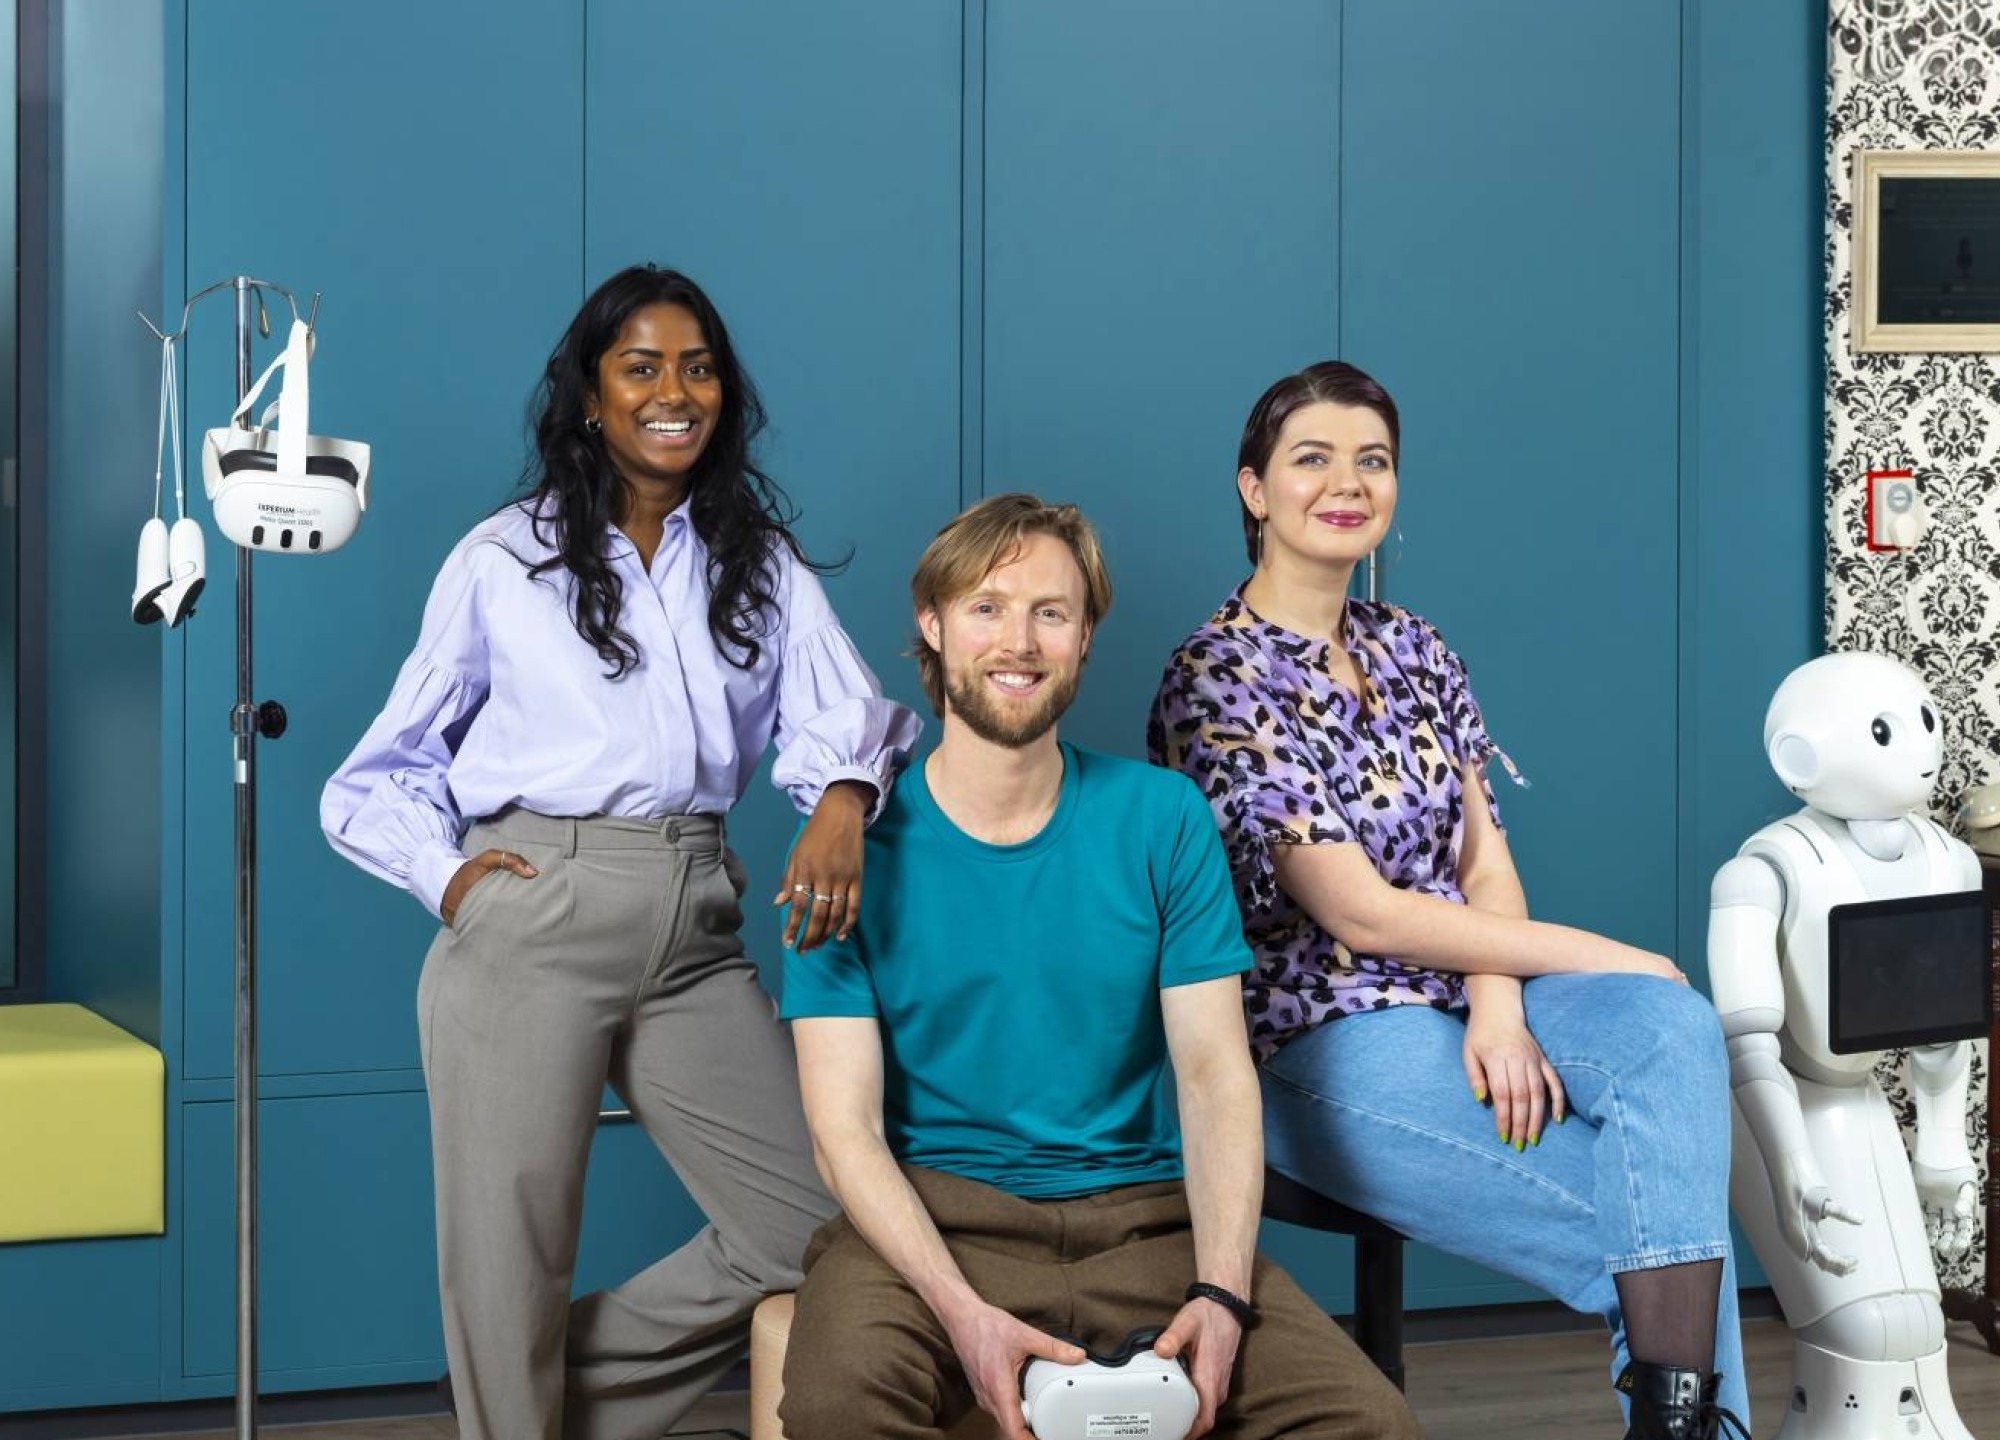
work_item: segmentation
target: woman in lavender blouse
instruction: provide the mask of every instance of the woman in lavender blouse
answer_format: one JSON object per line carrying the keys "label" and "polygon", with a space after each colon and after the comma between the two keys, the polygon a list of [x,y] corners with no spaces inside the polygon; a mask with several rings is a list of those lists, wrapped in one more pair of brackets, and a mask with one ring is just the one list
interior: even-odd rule
{"label": "woman in lavender blouse", "polygon": [[1395,606],[1346,598],[1351,572],[1389,530],[1396,500],[1400,418],[1388,393],[1354,366],[1327,361],[1275,383],[1252,409],[1240,443],[1238,485],[1252,575],[1169,661],[1151,716],[1148,745],[1155,762],[1184,770],[1203,788],[1223,833],[1254,962],[1244,993],[1265,1096],[1268,1162],[1287,1175],[1424,1241],[1530,1283],[1608,1322],[1633,1437],[1713,1435],[1720,1408],[1747,1415],[1727,1214],[1730,1126],[1727,1062],[1716,1015],[1669,960],[1593,933],[1530,919],[1485,770],[1496,755],[1460,661],[1428,623]]}
{"label": "woman in lavender blouse", "polygon": [[[722,821],[775,741],[774,779],[807,815],[774,903],[790,904],[784,939],[807,950],[852,926],[861,888],[862,826],[917,737],[917,719],[881,696],[786,524],[782,498],[750,456],[765,414],[719,315],[695,283],[674,272],[638,266],[615,275],[587,299],[550,356],[539,391],[529,493],[474,528],[443,563],[411,653],[381,714],[324,790],[321,823],[333,846],[366,871],[408,890],[442,921],[418,983],[418,1012],[432,1124],[442,1307],[460,1434],[468,1440],[653,1440],[744,1353],[751,1307],[768,1291],[793,1287],[807,1238],[834,1210],[814,1171],[789,1042],[738,938],[745,873],[725,841]],[[570,1303],[584,1169],[607,1082],[654,1139],[711,1223],[685,1245],[618,1288]]]}

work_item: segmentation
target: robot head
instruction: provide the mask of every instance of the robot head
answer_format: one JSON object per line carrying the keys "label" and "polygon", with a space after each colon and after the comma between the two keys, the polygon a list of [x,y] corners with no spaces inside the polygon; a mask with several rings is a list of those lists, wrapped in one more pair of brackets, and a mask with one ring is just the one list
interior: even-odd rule
{"label": "robot head", "polygon": [[1888,820],[1925,806],[1934,784],[1943,754],[1942,722],[1934,701],[1917,675],[1897,660],[1866,652],[1822,656],[1796,669],[1782,682],[1769,705],[1763,729],[1767,754],[1781,782],[1813,808],[1844,820]]}

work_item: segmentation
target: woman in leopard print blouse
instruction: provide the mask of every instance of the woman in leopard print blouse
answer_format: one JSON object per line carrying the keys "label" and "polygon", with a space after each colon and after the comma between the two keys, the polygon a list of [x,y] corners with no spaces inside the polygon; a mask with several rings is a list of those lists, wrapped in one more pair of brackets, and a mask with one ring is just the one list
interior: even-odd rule
{"label": "woman in leopard print blouse", "polygon": [[1226,843],[1254,962],[1244,996],[1265,1093],[1268,1161],[1281,1171],[1420,1240],[1533,1284],[1611,1325],[1619,1390],[1629,1397],[1634,1436],[1714,1434],[1719,1407],[1747,1416],[1726,1208],[1730,1141],[1727,1061],[1716,1015],[1668,959],[1586,931],[1530,919],[1485,769],[1496,755],[1460,662],[1431,625],[1399,607],[1345,598],[1353,568],[1388,532],[1396,500],[1399,418],[1389,394],[1354,366],[1327,361],[1273,384],[1250,413],[1240,449],[1238,483],[1252,575],[1170,659],[1150,718],[1149,746],[1154,762],[1186,771],[1207,794]]}

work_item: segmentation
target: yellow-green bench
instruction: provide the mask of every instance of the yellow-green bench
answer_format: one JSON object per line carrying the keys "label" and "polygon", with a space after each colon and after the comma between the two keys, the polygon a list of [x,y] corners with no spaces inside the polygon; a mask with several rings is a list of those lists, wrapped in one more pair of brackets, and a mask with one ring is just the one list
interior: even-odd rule
{"label": "yellow-green bench", "polygon": [[0,1006],[0,1242],[161,1233],[164,1227],[163,1061],[158,1051],[83,1007],[70,1004]]}

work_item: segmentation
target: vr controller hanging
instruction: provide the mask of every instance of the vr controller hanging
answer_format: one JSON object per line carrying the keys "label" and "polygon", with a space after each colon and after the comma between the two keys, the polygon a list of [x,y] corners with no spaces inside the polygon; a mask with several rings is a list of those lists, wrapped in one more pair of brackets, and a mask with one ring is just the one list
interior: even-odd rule
{"label": "vr controller hanging", "polygon": [[[190,615],[205,585],[205,541],[199,525],[186,513],[175,336],[163,336],[158,434],[156,445],[155,500],[153,516],[144,524],[139,541],[135,587],[132,599],[132,618],[143,625],[163,620],[172,628]],[[169,531],[161,515],[165,455],[170,449],[173,461],[177,520]]]}
{"label": "vr controller hanging", "polygon": [[[206,431],[203,449],[203,483],[221,530],[237,546],[276,553],[321,554],[337,549],[352,537],[366,508],[370,447],[365,443],[311,435],[309,366],[313,335],[306,321],[294,317],[286,346],[243,397],[227,426]],[[283,368],[281,393],[251,429],[249,417],[271,378]]]}

